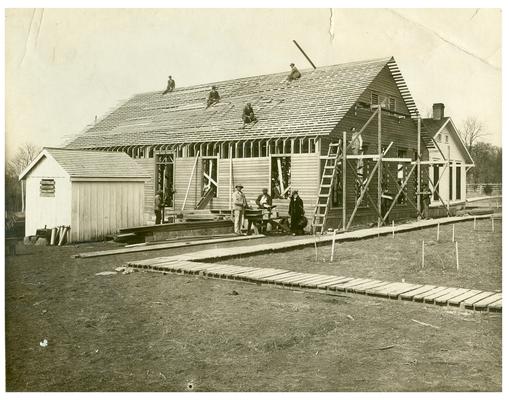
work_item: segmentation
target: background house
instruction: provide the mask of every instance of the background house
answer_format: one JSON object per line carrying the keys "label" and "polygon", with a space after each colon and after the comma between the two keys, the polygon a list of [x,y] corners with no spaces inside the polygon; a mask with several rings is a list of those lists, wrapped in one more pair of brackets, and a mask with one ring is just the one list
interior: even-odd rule
{"label": "background house", "polygon": [[35,235],[37,229],[61,226],[70,226],[70,241],[98,240],[117,232],[119,228],[144,224],[143,210],[144,206],[144,186],[148,176],[126,153],[89,151],[49,148],[45,148],[21,174],[20,179],[26,180],[26,209],[25,236]]}
{"label": "background house", "polygon": [[429,160],[435,163],[429,166],[428,174],[432,182],[430,186],[432,193],[431,199],[432,215],[444,215],[443,203],[453,211],[464,206],[466,199],[466,176],[468,169],[474,167],[474,162],[451,118],[445,116],[445,105],[437,102],[433,107],[433,118],[422,119],[427,138],[426,143],[428,148]]}

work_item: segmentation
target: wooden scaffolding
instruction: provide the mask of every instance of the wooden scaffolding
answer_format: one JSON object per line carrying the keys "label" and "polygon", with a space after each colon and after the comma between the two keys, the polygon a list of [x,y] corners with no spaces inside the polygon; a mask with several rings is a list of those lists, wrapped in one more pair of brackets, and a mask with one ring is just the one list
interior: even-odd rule
{"label": "wooden scaffolding", "polygon": [[[450,154],[446,157],[442,154],[445,161],[422,161],[421,140],[421,118],[417,117],[417,152],[416,159],[396,157],[385,157],[394,142],[391,142],[384,150],[382,146],[382,112],[392,110],[386,110],[380,105],[372,107],[373,113],[360,130],[352,135],[351,141],[347,144],[347,132],[343,132],[342,137],[338,142],[330,143],[327,155],[320,158],[325,161],[316,200],[312,224],[313,233],[323,233],[326,226],[328,214],[331,206],[331,195],[336,178],[342,195],[342,207],[341,226],[336,230],[348,232],[362,203],[367,201],[376,213],[378,226],[385,225],[388,217],[414,175],[416,180],[416,199],[406,198],[408,202],[416,211],[418,217],[424,217],[421,208],[421,197],[424,195],[437,196],[449,217],[450,215],[450,200],[444,201],[437,189],[447,168],[444,168],[437,181],[433,182],[428,173],[422,174],[422,165],[430,166],[437,165],[451,165]],[[410,170],[405,179],[399,182],[387,168],[388,175],[396,184],[399,189],[394,197],[385,196],[382,184],[382,172],[384,163],[394,163],[411,165]],[[348,154],[349,150],[370,124],[374,121],[376,116],[377,122],[377,154]],[[347,174],[348,169],[352,170],[355,182],[361,189],[356,201],[352,212],[347,219]],[[376,162],[374,166],[367,177],[359,176],[358,170],[365,160],[372,160]],[[377,194],[374,200],[368,190],[370,184],[376,173],[377,177]],[[424,190],[420,181],[425,175],[427,186],[431,188],[430,192]],[[384,197],[392,200],[388,208],[384,209],[382,205]],[[433,139],[436,148],[442,153],[439,147]],[[352,162],[356,162],[356,166],[352,166]]]}

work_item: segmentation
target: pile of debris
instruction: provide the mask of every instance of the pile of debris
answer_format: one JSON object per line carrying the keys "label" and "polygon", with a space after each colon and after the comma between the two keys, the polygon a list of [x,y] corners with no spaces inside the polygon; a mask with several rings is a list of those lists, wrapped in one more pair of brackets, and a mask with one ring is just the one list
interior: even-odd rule
{"label": "pile of debris", "polygon": [[56,245],[61,246],[65,244],[70,242],[70,226],[62,226],[64,225],[51,228],[47,228],[46,226],[42,229],[37,229],[35,236],[29,236],[24,238],[24,244],[29,245],[33,244],[36,245],[49,245],[54,246]]}

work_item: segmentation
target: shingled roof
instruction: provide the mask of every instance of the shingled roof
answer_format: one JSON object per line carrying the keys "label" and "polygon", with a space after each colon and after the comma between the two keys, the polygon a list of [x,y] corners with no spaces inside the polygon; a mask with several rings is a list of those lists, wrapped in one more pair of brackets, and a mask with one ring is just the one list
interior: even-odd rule
{"label": "shingled roof", "polygon": [[[68,143],[67,148],[99,148],[117,146],[166,144],[221,141],[245,139],[257,139],[280,136],[328,135],[339,122],[388,62],[391,69],[397,68],[393,58],[379,59],[321,67],[314,70],[304,70],[301,79],[290,83],[286,82],[287,72],[177,88],[174,92],[163,96],[161,91],[137,94],[104,118]],[[247,102],[251,103],[259,122],[243,127],[241,116],[243,107]],[[205,110],[206,99],[211,85],[216,85],[221,96],[221,102]]]}
{"label": "shingled roof", "polygon": [[425,141],[426,147],[431,148],[436,148],[435,143],[432,138],[434,138],[442,129],[445,125],[449,123],[452,128],[452,132],[455,136],[460,145],[460,149],[463,151],[465,158],[469,164],[474,164],[473,158],[466,147],[460,134],[450,117],[445,117],[440,119],[428,118],[422,119],[423,129],[423,140]]}
{"label": "shingled roof", "polygon": [[34,160],[20,175],[19,180],[23,179],[39,162],[44,157],[51,157],[64,169],[71,178],[93,178],[126,179],[135,179],[148,178],[146,172],[130,157],[126,153],[120,152],[113,152],[78,150],[54,148],[44,148],[38,156]]}

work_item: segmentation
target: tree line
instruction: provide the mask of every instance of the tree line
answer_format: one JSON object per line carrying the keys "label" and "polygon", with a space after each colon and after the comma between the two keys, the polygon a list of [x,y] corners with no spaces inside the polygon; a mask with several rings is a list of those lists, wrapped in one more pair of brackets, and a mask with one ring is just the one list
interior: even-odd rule
{"label": "tree line", "polygon": [[475,164],[475,168],[470,168],[467,175],[467,183],[502,183],[502,148],[481,140],[486,134],[483,124],[477,118],[471,117],[465,120],[459,134],[472,157]]}

